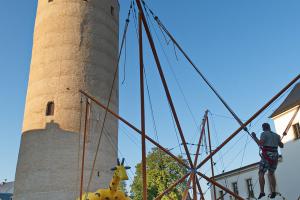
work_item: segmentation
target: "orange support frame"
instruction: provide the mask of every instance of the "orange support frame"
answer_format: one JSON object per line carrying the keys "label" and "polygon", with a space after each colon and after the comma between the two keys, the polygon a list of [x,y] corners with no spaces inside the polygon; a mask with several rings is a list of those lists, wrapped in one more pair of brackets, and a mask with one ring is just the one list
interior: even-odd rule
{"label": "orange support frame", "polygon": [[[142,153],[143,157],[142,161],[143,169],[143,196],[144,200],[147,200],[146,167],[145,140],[149,141],[189,170],[189,173],[185,175],[174,183],[155,199],[160,199],[165,195],[167,195],[170,191],[189,177],[188,186],[192,183],[194,200],[198,199],[197,188],[201,195],[201,200],[204,200],[204,195],[202,191],[198,176],[202,177],[215,186],[220,188],[230,194],[237,199],[241,200],[242,198],[227,188],[210,178],[200,172],[199,171],[200,167],[204,165],[207,161],[211,160],[212,169],[213,165],[212,157],[219,151],[229,142],[242,130],[280,96],[300,78],[300,74],[295,78],[268,102],[233,133],[219,146],[213,151],[211,151],[211,141],[210,144],[210,154],[198,164],[198,153],[199,155],[201,141],[205,131],[205,125],[208,124],[207,111],[204,118],[203,124],[195,159],[193,163],[184,135],[168,86],[164,74],[156,49],[156,48],[147,23],[142,6],[141,0],[135,0],[139,11],[139,31],[140,39],[139,37],[140,59],[140,73],[141,95],[141,131],[129,122],[111,110],[106,106],[84,91],[80,90],[81,93],[121,121],[141,135],[142,139]],[[142,33],[142,27],[144,27],[157,67],[173,116],[183,145],[187,156],[188,164],[173,154],[165,148],[156,142],[146,134],[145,127],[145,114],[144,101],[143,68]],[[210,132],[209,134],[209,141],[210,139]]]}

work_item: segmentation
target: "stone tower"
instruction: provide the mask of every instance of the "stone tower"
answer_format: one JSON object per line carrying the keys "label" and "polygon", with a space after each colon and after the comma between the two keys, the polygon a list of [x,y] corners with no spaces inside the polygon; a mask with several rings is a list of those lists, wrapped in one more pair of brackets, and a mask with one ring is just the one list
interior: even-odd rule
{"label": "stone tower", "polygon": [[[14,196],[14,200],[74,200],[79,194],[79,183],[82,142],[85,100],[79,93],[79,89],[84,90],[101,101],[107,102],[115,68],[117,64],[118,51],[119,7],[118,0],[38,0],[38,6],[35,25],[33,48],[23,126],[21,143],[17,167]],[[91,183],[90,192],[98,188],[107,186],[111,177],[110,168],[116,165],[117,151],[117,120],[109,115],[106,124],[106,133],[102,138],[100,149],[93,178]],[[104,114],[104,111],[92,104],[89,119],[89,130],[87,145],[84,186],[86,187]],[[118,113],[118,82],[116,82],[114,89],[110,108]]]}

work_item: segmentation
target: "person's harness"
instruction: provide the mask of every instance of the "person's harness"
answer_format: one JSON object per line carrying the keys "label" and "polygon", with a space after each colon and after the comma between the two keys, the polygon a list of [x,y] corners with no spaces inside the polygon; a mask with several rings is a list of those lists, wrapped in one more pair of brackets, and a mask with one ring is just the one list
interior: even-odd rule
{"label": "person's harness", "polygon": [[268,161],[270,165],[272,165],[276,164],[278,160],[276,159],[278,158],[274,158],[274,159],[269,156],[268,153],[268,152],[272,152],[277,153],[277,147],[261,146],[260,150],[261,148],[260,154],[261,158],[263,158]]}

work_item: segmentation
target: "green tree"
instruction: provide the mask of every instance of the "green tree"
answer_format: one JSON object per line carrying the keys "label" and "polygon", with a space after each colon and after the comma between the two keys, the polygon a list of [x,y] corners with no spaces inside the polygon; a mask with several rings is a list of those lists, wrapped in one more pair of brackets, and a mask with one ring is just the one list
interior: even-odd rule
{"label": "green tree", "polygon": [[125,181],[121,181],[119,185],[118,190],[122,191],[123,193],[124,191],[124,194],[128,195],[127,186]]}
{"label": "green tree", "polygon": [[[153,148],[151,152],[147,156],[147,184],[148,200],[152,200],[156,197],[166,189],[173,183],[187,173],[187,169],[179,164],[172,158],[157,148]],[[133,200],[142,200],[142,180],[141,163],[136,165],[136,171],[135,176],[133,182],[131,186],[131,195],[133,198]],[[180,184],[172,191],[166,196],[162,198],[163,200],[176,199],[182,199],[182,194],[186,186],[186,182],[182,182],[184,183]]]}

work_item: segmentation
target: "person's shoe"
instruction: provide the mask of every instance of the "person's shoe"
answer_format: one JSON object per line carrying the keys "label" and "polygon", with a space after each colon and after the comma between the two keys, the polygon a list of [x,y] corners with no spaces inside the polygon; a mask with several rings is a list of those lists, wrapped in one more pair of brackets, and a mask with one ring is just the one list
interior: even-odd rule
{"label": "person's shoe", "polygon": [[258,199],[260,199],[265,196],[265,193],[260,193]]}
{"label": "person's shoe", "polygon": [[272,192],[270,196],[270,199],[274,199],[276,197],[277,193],[276,192]]}

